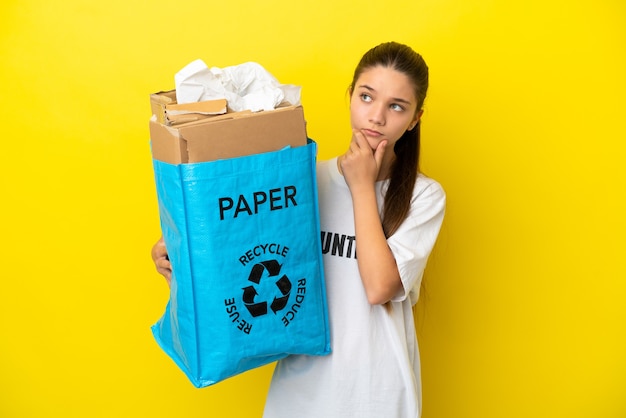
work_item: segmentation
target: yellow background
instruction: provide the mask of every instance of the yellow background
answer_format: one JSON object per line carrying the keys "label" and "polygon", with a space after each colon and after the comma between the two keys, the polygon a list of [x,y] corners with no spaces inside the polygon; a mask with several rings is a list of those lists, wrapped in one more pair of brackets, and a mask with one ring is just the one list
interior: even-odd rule
{"label": "yellow background", "polygon": [[154,417],[259,416],[272,370],[269,365],[205,389],[197,390],[154,343],[149,327],[162,314],[167,298],[166,283],[155,273],[148,251],[160,233],[148,141],[149,93],[174,87],[173,75],[197,57],[218,68],[256,60],[284,83],[301,84],[309,135],[319,142],[321,159],[340,153],[349,141],[346,89],[357,60],[367,48],[388,39],[408,43],[423,54],[432,70],[423,128],[423,169],[442,183],[448,194],[448,213],[427,273],[427,292],[416,309],[423,364],[424,418],[626,417],[625,147],[626,4],[621,0],[575,1],[441,0],[385,1],[221,1],[4,1],[0,7],[1,129],[0,175],[2,199],[0,306],[0,417]]}

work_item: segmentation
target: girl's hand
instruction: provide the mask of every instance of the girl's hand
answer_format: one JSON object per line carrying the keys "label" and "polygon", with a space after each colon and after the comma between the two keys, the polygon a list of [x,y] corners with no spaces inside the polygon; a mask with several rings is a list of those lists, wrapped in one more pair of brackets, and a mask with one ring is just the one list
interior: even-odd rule
{"label": "girl's hand", "polygon": [[349,147],[345,154],[340,158],[340,167],[343,175],[347,183],[351,190],[362,185],[373,185],[378,178],[381,168],[387,142],[386,140],[381,141],[375,150],[372,150],[362,131],[354,130],[352,139]]}
{"label": "girl's hand", "polygon": [[152,258],[155,265],[158,273],[164,276],[169,287],[171,283],[172,270],[170,261],[168,257],[168,253],[162,236],[155,244],[152,248],[151,253]]}

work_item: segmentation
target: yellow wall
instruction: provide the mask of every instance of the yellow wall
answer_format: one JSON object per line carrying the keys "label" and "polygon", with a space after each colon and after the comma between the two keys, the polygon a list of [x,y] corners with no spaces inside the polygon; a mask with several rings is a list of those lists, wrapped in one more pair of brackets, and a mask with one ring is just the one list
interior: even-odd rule
{"label": "yellow wall", "polygon": [[431,68],[431,88],[424,119],[423,168],[445,186],[449,197],[447,218],[428,271],[426,298],[416,308],[423,362],[424,418],[626,417],[626,347],[625,190],[626,4],[621,0],[576,1],[441,0],[384,2],[365,0],[348,5],[338,0],[294,1],[221,1],[4,1],[0,7],[0,56],[2,144],[0,155],[2,214],[0,301],[0,417],[154,417],[259,416],[272,367],[261,368],[206,389],[196,390],[155,344],[148,328],[161,314],[168,296],[165,284],[154,272],[148,251],[160,233],[148,143],[149,93],[174,87],[173,74],[196,57],[216,66],[229,66],[250,60],[260,62],[282,82],[302,85],[309,135],[318,141],[322,159],[342,151],[349,138],[345,90],[358,57],[372,45],[389,39],[409,43],[422,52]]}

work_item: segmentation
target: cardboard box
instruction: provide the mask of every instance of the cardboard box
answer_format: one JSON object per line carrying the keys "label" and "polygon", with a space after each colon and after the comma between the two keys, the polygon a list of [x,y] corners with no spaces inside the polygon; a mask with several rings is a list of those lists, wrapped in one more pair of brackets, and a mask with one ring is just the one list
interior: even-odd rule
{"label": "cardboard box", "polygon": [[[254,112],[233,112],[210,117],[192,122],[169,126],[158,121],[158,115],[150,121],[150,134],[153,158],[172,164],[203,162],[249,155],[279,150],[287,146],[297,147],[307,145],[307,136],[302,106],[287,106],[270,111]],[[153,112],[159,110],[153,103]]]}
{"label": "cardboard box", "polygon": [[211,117],[212,116],[227,113],[227,103],[226,99],[222,99],[203,101],[194,103],[178,104],[176,98],[176,90],[163,91],[150,95],[151,108],[152,112],[160,123],[168,125],[173,125],[191,122]]}

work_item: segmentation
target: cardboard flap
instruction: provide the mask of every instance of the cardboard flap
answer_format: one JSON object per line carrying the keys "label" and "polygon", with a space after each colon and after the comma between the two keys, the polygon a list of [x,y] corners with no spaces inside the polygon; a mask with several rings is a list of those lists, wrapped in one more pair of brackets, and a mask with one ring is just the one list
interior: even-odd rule
{"label": "cardboard flap", "polygon": [[207,116],[225,114],[227,111],[227,103],[226,99],[207,100],[199,102],[179,104],[177,103],[175,90],[170,90],[151,94],[150,98],[152,114],[156,116],[159,123],[170,125],[191,122],[207,118]]}
{"label": "cardboard flap", "polygon": [[227,112],[227,103],[226,99],[218,99],[216,100],[211,100],[199,102],[182,104],[170,104],[166,106],[166,113],[175,115],[187,113],[216,114],[222,114]]}
{"label": "cardboard flap", "polygon": [[151,151],[154,159],[172,164],[184,163],[188,161],[187,149],[187,145],[185,141],[180,140],[179,133],[176,129],[170,128],[154,120],[150,120]]}
{"label": "cardboard flap", "polygon": [[180,128],[180,135],[187,143],[188,163],[230,158],[273,151],[283,148],[288,145],[295,147],[306,145],[307,139],[302,106],[297,106],[278,110],[242,114],[236,113],[234,118],[216,120],[212,119],[210,123],[200,123]]}

